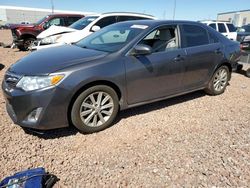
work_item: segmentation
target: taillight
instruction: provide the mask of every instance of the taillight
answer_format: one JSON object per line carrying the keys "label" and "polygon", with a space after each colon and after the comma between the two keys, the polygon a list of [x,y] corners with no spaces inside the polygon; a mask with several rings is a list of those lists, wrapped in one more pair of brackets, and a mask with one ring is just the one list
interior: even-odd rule
{"label": "taillight", "polygon": [[240,49],[243,50],[243,46],[244,45],[240,44]]}

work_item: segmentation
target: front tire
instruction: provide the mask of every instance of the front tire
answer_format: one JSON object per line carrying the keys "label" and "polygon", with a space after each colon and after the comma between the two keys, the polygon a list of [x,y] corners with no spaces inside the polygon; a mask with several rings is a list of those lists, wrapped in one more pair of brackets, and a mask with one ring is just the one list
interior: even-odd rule
{"label": "front tire", "polygon": [[27,38],[23,40],[23,44],[17,46],[19,50],[24,51],[28,51],[29,49],[29,48],[35,40],[34,38]]}
{"label": "front tire", "polygon": [[92,133],[100,131],[110,127],[117,115],[119,108],[119,102],[118,97],[115,91],[110,87],[103,85],[97,85],[99,86],[94,86],[82,92],[76,99],[73,104],[71,112],[71,120],[74,126],[80,131],[84,133]]}
{"label": "front tire", "polygon": [[205,92],[211,95],[218,95],[224,93],[225,90],[228,84],[228,83],[230,76],[229,68],[227,66],[223,65],[224,66],[219,67],[215,72],[213,76],[209,82],[207,88],[206,87]]}

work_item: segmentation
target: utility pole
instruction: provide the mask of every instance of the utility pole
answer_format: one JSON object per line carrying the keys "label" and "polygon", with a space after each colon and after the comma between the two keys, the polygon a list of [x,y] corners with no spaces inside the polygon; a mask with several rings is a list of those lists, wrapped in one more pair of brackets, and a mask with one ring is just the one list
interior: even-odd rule
{"label": "utility pole", "polygon": [[51,2],[52,14],[54,14],[54,4],[53,0],[51,0]]}
{"label": "utility pole", "polygon": [[174,4],[173,15],[173,20],[175,20],[175,16],[176,8],[176,0],[174,0]]}

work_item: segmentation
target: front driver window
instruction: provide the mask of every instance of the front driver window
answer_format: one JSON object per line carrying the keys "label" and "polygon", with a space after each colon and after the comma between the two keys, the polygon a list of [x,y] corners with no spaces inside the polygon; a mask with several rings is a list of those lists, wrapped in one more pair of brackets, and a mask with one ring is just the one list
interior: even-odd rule
{"label": "front driver window", "polygon": [[176,35],[177,31],[176,27],[174,27],[170,26],[172,27],[167,27],[159,28],[155,30],[145,37],[139,44],[145,44],[151,47],[153,53],[155,52],[159,52],[172,50],[177,48],[178,47],[177,43],[177,39]]}
{"label": "front driver window", "polygon": [[60,26],[64,25],[63,18],[53,18],[55,19],[51,19],[48,23],[47,21],[47,26],[49,27],[53,25]]}

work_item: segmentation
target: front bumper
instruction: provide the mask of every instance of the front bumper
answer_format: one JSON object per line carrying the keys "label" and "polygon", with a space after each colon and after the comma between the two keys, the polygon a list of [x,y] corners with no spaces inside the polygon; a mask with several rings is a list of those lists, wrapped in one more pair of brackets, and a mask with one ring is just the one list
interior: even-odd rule
{"label": "front bumper", "polygon": [[35,41],[37,42],[34,42],[30,48],[31,51],[34,51],[48,48],[53,47],[55,47],[60,46],[65,44],[63,43],[58,43],[48,44],[44,44],[42,45],[40,41]]}
{"label": "front bumper", "polygon": [[23,39],[14,39],[13,42],[16,46],[20,46],[23,45],[24,41]]}
{"label": "front bumper", "polygon": [[[60,128],[69,126],[68,125],[67,112],[67,108],[69,101],[67,100],[68,96],[68,92],[61,88],[56,87],[39,90],[30,92],[26,92],[16,88],[12,89],[9,89],[7,84],[3,80],[2,87],[3,91],[6,102],[6,108],[9,115],[15,124],[17,124],[23,127],[41,130],[46,130]],[[26,121],[29,114],[37,108],[42,108],[41,112],[36,122]]]}

